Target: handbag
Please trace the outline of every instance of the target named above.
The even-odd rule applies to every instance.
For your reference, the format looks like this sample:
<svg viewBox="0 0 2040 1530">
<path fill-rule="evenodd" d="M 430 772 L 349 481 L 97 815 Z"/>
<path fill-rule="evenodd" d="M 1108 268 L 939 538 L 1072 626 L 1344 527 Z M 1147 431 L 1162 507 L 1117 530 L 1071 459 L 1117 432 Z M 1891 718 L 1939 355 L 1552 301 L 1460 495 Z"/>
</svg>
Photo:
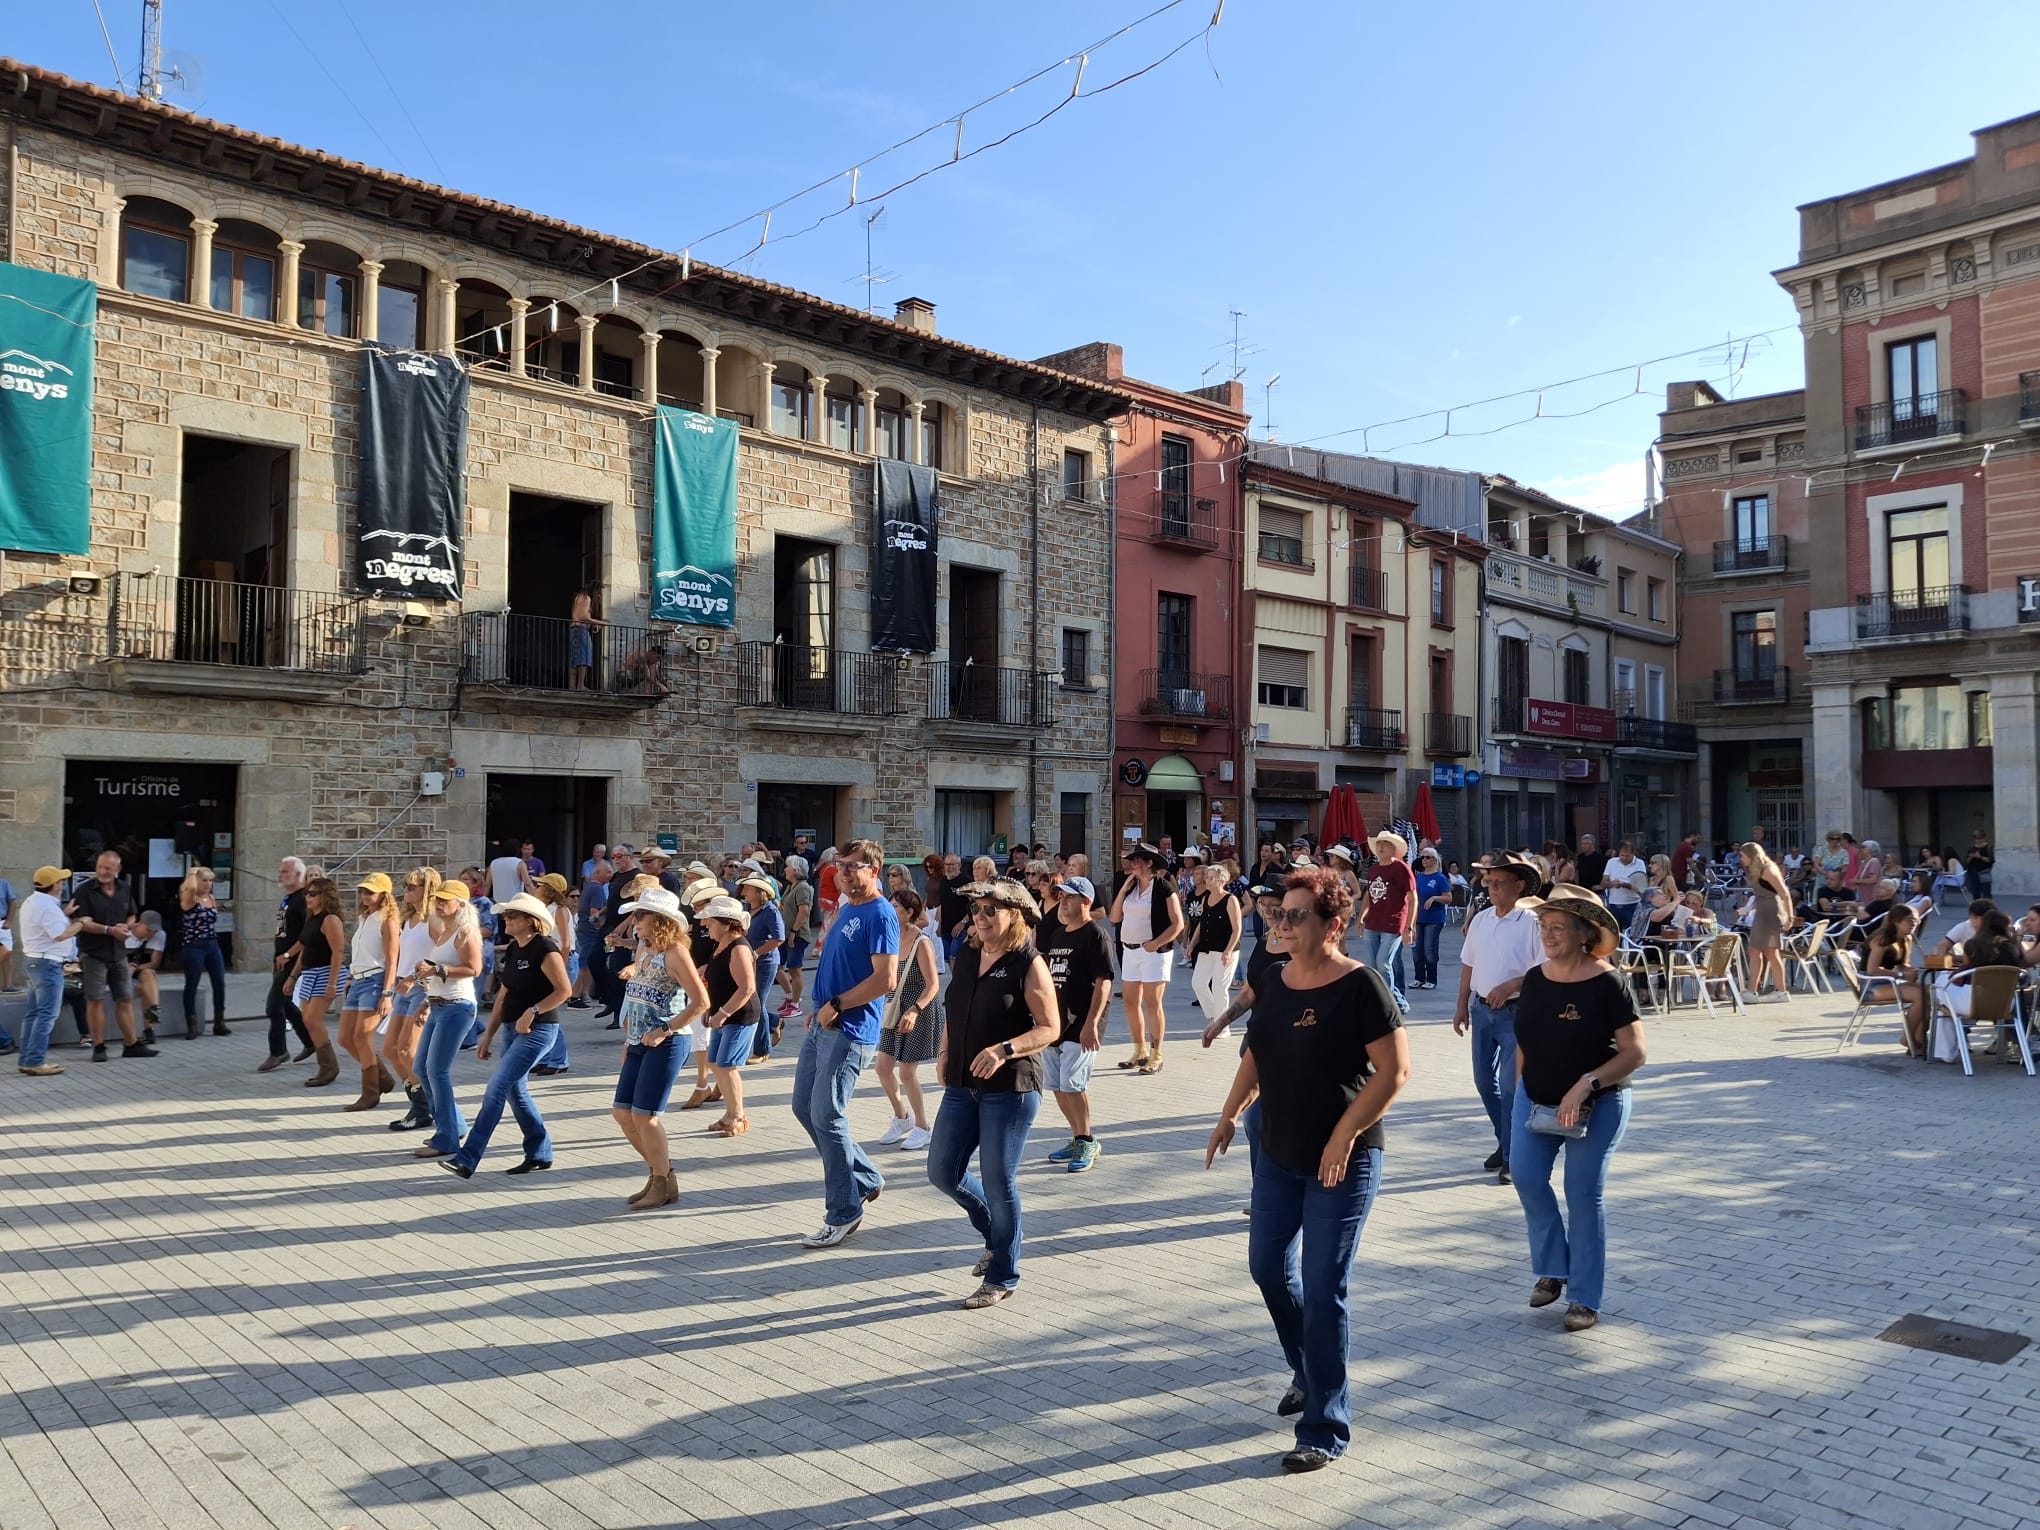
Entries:
<svg viewBox="0 0 2040 1530">
<path fill-rule="evenodd" d="M 1558 1108 L 1533 1103 L 1527 1124 L 1531 1131 L 1573 1140 L 1585 1138 L 1595 1096 L 1589 1096 L 1582 1104 L 1577 1123 L 1571 1127 L 1560 1124 Z"/>
</svg>

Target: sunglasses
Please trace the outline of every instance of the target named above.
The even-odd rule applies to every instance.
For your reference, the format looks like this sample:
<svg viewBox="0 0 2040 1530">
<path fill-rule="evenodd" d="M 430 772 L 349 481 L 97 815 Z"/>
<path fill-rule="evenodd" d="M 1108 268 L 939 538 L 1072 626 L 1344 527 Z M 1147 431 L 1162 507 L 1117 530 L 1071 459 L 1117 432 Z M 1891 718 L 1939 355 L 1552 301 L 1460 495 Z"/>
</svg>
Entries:
<svg viewBox="0 0 2040 1530">
<path fill-rule="evenodd" d="M 983 900 L 972 904 L 971 913 L 973 917 L 993 917 L 999 912 L 1001 905 L 988 900 Z"/>
<path fill-rule="evenodd" d="M 1317 916 L 1316 910 L 1283 907 L 1273 910 L 1268 916 L 1268 921 L 1279 926 L 1291 926 L 1300 925 Z"/>
</svg>

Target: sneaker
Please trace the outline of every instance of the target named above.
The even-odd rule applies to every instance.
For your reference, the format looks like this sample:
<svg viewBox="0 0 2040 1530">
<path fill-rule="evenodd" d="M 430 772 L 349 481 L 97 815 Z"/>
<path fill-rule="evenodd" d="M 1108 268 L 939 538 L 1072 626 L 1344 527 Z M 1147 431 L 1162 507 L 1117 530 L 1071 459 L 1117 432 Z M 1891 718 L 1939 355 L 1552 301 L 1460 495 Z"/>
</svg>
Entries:
<svg viewBox="0 0 2040 1530">
<path fill-rule="evenodd" d="M 122 1054 L 123 1058 L 146 1058 L 160 1055 L 155 1047 L 145 1042 L 133 1044 L 124 1044 Z"/>
<path fill-rule="evenodd" d="M 901 1141 L 916 1127 L 911 1116 L 900 1116 L 892 1119 L 878 1141 L 880 1146 L 891 1146 Z"/>
<path fill-rule="evenodd" d="M 108 1060 L 108 1052 L 106 1046 L 102 1044 L 95 1044 L 92 1048 L 91 1061 L 96 1062 L 104 1062 Z"/>
<path fill-rule="evenodd" d="M 798 1017 L 801 1011 L 799 1003 L 791 998 L 780 1005 L 776 1012 L 778 1018 L 784 1020 Z"/>
<path fill-rule="evenodd" d="M 1482 1165 L 1483 1170 L 1487 1172 L 1495 1172 L 1505 1167 L 1507 1163 L 1506 1153 L 1498 1148 Z"/>
<path fill-rule="evenodd" d="M 573 998 L 565 1002 L 565 1007 L 579 1010 L 591 1008 L 590 1001 L 584 998 Z"/>
<path fill-rule="evenodd" d="M 1281 1465 L 1286 1472 L 1297 1473 L 1313 1472 L 1328 1466 L 1335 1459 L 1328 1452 L 1312 1447 L 1301 1447 L 1283 1455 Z"/>
<path fill-rule="evenodd" d="M 818 1231 L 802 1239 L 801 1247 L 812 1250 L 831 1248 L 845 1242 L 861 1225 L 861 1219 L 839 1226 L 825 1222 Z"/>
<path fill-rule="evenodd" d="M 61 1065 L 46 1062 L 38 1065 L 19 1067 L 17 1071 L 23 1075 L 41 1077 L 59 1075 L 66 1071 Z"/>
<path fill-rule="evenodd" d="M 915 1126 L 900 1142 L 901 1149 L 905 1151 L 917 1151 L 925 1149 L 932 1139 L 932 1131 Z"/>
<path fill-rule="evenodd" d="M 1066 1164 L 1077 1156 L 1080 1146 L 1079 1142 L 1073 1138 L 1063 1147 L 1048 1155 L 1046 1161 L 1053 1164 Z"/>
<path fill-rule="evenodd" d="M 978 1289 L 959 1304 L 960 1308 L 967 1310 L 983 1309 L 1004 1301 L 1012 1296 L 1016 1288 L 996 1286 L 982 1282 Z"/>
<path fill-rule="evenodd" d="M 1077 1154 L 1068 1161 L 1067 1173 L 1077 1173 L 1087 1171 L 1094 1166 L 1101 1152 L 1100 1146 L 1095 1139 L 1081 1142 Z"/>
</svg>

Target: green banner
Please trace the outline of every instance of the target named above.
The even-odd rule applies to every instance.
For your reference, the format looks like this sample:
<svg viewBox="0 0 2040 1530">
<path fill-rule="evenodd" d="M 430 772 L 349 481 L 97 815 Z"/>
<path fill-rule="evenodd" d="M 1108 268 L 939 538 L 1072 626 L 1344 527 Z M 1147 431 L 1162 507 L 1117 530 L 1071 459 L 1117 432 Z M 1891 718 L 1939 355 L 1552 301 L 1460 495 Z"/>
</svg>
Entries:
<svg viewBox="0 0 2040 1530">
<path fill-rule="evenodd" d="M 89 551 L 90 522 L 92 366 L 96 300 L 95 283 L 0 262 L 0 549 L 81 556 Z"/>
<path fill-rule="evenodd" d="M 653 620 L 722 627 L 735 626 L 738 427 L 731 421 L 660 405 L 656 411 L 655 492 L 653 530 L 653 590 L 651 614 Z"/>
</svg>

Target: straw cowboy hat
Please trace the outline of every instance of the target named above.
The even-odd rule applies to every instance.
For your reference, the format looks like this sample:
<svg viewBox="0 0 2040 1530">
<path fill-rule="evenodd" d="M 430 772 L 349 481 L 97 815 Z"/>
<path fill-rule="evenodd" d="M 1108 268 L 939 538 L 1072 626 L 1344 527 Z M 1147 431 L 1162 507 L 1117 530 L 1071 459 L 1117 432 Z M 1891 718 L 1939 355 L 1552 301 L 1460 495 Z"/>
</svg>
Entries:
<svg viewBox="0 0 2040 1530">
<path fill-rule="evenodd" d="M 1557 884 L 1542 902 L 1538 913 L 1560 911 L 1592 926 L 1594 937 L 1589 953 L 1596 957 L 1605 958 L 1614 952 L 1620 944 L 1621 928 L 1615 917 L 1595 894 L 1584 888 L 1570 884 Z"/>
<path fill-rule="evenodd" d="M 1384 842 L 1391 847 L 1395 859 L 1406 859 L 1409 847 L 1407 842 L 1401 835 L 1389 830 L 1381 830 L 1369 840 L 1370 849 L 1378 849 Z"/>
</svg>

